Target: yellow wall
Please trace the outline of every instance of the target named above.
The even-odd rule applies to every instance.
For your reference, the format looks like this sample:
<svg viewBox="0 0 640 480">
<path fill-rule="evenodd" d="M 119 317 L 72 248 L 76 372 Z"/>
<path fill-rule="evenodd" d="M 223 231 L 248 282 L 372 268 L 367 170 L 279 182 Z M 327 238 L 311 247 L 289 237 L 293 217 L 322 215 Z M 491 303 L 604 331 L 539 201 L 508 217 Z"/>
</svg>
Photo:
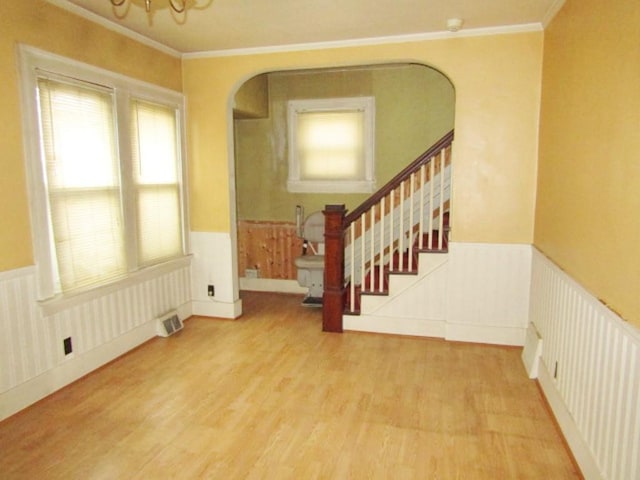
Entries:
<svg viewBox="0 0 640 480">
<path fill-rule="evenodd" d="M 265 119 L 236 120 L 235 128 L 237 208 L 238 220 L 294 221 L 295 205 L 303 205 L 307 214 L 322 209 L 328 203 L 344 203 L 349 210 L 357 207 L 370 194 L 344 194 L 292 193 L 287 191 L 288 161 L 287 101 L 293 99 L 375 96 L 375 174 L 378 188 L 383 185 L 436 141 L 453 128 L 454 90 L 448 79 L 434 69 L 416 65 L 393 66 L 322 71 L 278 73 L 269 75 L 270 117 Z"/>
<path fill-rule="evenodd" d="M 180 59 L 167 55 L 123 37 L 40 0 L 3 1 L 0 16 L 0 76 L 4 90 L 0 96 L 0 122 L 2 129 L 0 136 L 0 227 L 0 271 L 32 265 L 33 259 L 23 153 L 20 101 L 16 54 L 17 43 L 22 43 L 176 90 L 181 90 L 181 76 Z"/>
<path fill-rule="evenodd" d="M 401 62 L 414 62 L 433 66 L 448 76 L 454 85 L 456 93 L 452 234 L 455 241 L 509 243 L 532 243 L 535 194 L 538 122 L 543 32 L 529 32 L 520 34 L 459 38 L 399 44 L 239 56 L 185 59 L 183 63 L 183 79 L 188 108 L 188 145 L 190 156 L 191 228 L 196 231 L 230 232 L 231 226 L 230 206 L 234 181 L 229 159 L 232 135 L 230 124 L 229 98 L 241 83 L 257 73 L 288 69 Z"/>
<path fill-rule="evenodd" d="M 545 33 L 538 189 L 535 228 L 535 245 L 596 296 L 635 325 L 640 325 L 640 2 L 633 0 L 602 1 L 597 0 L 568 0 Z"/>
<path fill-rule="evenodd" d="M 268 75 L 259 75 L 250 79 L 241 86 L 235 96 L 234 107 L 234 116 L 241 118 L 263 118 L 268 117 L 269 113 Z"/>
</svg>

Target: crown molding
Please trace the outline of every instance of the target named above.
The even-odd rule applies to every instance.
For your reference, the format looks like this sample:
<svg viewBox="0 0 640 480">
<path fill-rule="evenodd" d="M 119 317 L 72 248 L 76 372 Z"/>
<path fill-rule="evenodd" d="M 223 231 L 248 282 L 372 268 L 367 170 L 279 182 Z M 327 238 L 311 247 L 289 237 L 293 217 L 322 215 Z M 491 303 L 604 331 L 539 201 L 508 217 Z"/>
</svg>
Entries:
<svg viewBox="0 0 640 480">
<path fill-rule="evenodd" d="M 359 39 L 293 44 L 246 48 L 231 49 L 184 53 L 182 57 L 186 59 L 199 58 L 222 57 L 266 54 L 310 50 L 357 47 L 386 44 L 419 42 L 423 41 L 485 36 L 534 32 L 543 30 L 542 23 L 530 23 L 517 25 L 471 29 L 464 29 L 454 33 L 447 31 L 434 32 Z"/>
<path fill-rule="evenodd" d="M 566 0 L 555 0 L 550 6 L 547 11 L 546 11 L 542 21 L 542 26 L 546 29 L 551 22 L 564 5 Z"/>
<path fill-rule="evenodd" d="M 242 56 L 313 50 L 370 46 L 386 44 L 408 43 L 469 37 L 476 37 L 542 31 L 564 4 L 566 0 L 556 0 L 546 13 L 542 22 L 503 26 L 469 29 L 463 29 L 457 32 L 444 31 L 355 39 L 278 45 L 190 52 L 181 52 L 96 14 L 65 0 L 45 0 L 49 3 L 100 25 L 115 32 L 174 57 L 187 59 L 200 58 Z"/>
</svg>

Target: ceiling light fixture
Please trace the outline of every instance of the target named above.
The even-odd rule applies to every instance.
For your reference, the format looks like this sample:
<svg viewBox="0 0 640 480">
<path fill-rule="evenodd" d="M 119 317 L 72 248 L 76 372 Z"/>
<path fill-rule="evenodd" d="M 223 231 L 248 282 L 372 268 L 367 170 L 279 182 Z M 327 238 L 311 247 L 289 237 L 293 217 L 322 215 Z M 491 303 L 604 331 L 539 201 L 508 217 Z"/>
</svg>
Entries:
<svg viewBox="0 0 640 480">
<path fill-rule="evenodd" d="M 171 9 L 177 13 L 182 13 L 185 11 L 187 4 L 187 0 L 165 0 L 171 8 Z M 118 7 L 123 5 L 127 0 L 110 0 L 113 6 Z M 148 14 L 151 10 L 151 0 L 144 0 L 145 5 L 145 9 Z"/>
</svg>

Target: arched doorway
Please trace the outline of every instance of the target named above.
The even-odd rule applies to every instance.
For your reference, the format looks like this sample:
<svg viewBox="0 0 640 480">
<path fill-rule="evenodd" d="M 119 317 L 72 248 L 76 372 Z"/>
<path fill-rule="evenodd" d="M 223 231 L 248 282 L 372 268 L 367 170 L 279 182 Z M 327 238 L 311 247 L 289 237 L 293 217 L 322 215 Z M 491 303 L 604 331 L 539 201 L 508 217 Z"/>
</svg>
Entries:
<svg viewBox="0 0 640 480">
<path fill-rule="evenodd" d="M 305 290 L 297 285 L 294 258 L 300 254 L 303 241 L 295 235 L 295 206 L 302 205 L 306 214 L 322 209 L 326 204 L 345 204 L 348 209 L 353 209 L 369 196 L 362 193 L 308 193 L 292 192 L 287 189 L 288 161 L 287 104 L 293 100 L 372 96 L 375 100 L 375 179 L 378 187 L 383 185 L 454 126 L 455 90 L 449 79 L 436 69 L 416 64 L 387 64 L 356 67 L 274 72 L 258 75 L 245 82 L 236 93 L 234 105 L 234 138 L 236 194 L 236 212 L 238 235 L 238 270 L 240 289 L 300 293 Z"/>
</svg>

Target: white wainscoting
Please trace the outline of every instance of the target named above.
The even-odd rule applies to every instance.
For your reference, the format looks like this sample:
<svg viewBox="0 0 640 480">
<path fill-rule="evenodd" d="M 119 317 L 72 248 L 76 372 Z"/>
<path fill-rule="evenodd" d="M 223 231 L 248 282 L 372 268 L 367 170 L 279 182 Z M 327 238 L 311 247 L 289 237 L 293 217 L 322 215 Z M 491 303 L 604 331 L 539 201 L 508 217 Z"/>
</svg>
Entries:
<svg viewBox="0 0 640 480">
<path fill-rule="evenodd" d="M 233 250 L 232 240 L 229 233 L 207 232 L 197 232 L 191 231 L 190 244 L 193 255 L 192 268 L 193 314 L 212 317 L 236 318 L 242 314 L 242 305 L 239 295 L 237 267 L 232 254 Z M 215 293 L 214 297 L 208 297 L 207 285 L 214 285 Z"/>
<path fill-rule="evenodd" d="M 524 342 L 528 320 L 531 254 L 531 245 L 449 243 L 449 254 L 421 254 L 418 276 L 406 275 L 392 275 L 390 279 L 390 297 L 363 297 L 362 309 L 365 315 L 343 317 L 343 329 L 384 333 L 442 337 L 449 340 L 522 346 Z M 422 263 L 425 258 L 446 258 L 446 262 L 435 262 L 422 274 Z"/>
<path fill-rule="evenodd" d="M 530 317 L 542 339 L 542 352 L 539 367 L 539 381 L 578 463 L 587 479 L 640 479 L 640 331 L 617 316 L 538 251 L 534 250 L 532 261 L 532 275 Z"/>
<path fill-rule="evenodd" d="M 450 261 L 448 282 L 447 323 L 446 339 L 450 340 L 522 346 L 524 342 L 528 322 L 529 296 L 531 273 L 531 246 L 520 244 L 494 244 L 450 243 L 449 248 Z"/>
<path fill-rule="evenodd" d="M 254 278 L 240 277 L 239 282 L 240 290 L 263 292 L 270 292 L 296 294 L 305 294 L 308 292 L 308 288 L 300 286 L 296 280 L 282 279 Z"/>
<path fill-rule="evenodd" d="M 418 264 L 419 270 L 417 275 L 391 275 L 389 283 L 389 295 L 363 295 L 361 299 L 361 315 L 343 315 L 343 328 L 347 330 L 419 336 L 445 337 L 447 279 L 448 275 L 448 254 L 437 253 L 421 253 Z"/>
<path fill-rule="evenodd" d="M 108 289 L 104 294 L 81 303 L 72 302 L 72 306 L 47 316 L 37 301 L 36 284 L 36 269 L 32 267 L 0 273 L 0 419 L 5 418 L 121 355 L 156 335 L 155 318 L 171 310 L 177 310 L 180 318 L 191 316 L 190 268 L 187 264 L 171 271 L 161 271 L 151 276 L 145 276 L 136 281 L 129 281 L 118 289 Z M 62 341 L 70 336 L 74 352 L 65 356 Z"/>
</svg>

